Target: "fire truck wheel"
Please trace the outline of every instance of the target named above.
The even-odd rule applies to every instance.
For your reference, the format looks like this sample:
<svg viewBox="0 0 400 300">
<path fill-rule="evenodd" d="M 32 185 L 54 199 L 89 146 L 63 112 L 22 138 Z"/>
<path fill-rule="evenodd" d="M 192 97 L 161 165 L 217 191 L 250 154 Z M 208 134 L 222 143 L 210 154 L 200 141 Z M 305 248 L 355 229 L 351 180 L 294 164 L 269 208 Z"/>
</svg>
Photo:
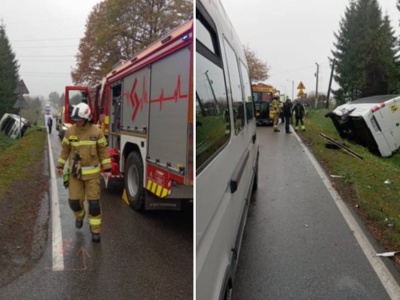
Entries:
<svg viewBox="0 0 400 300">
<path fill-rule="evenodd" d="M 124 179 L 125 177 L 125 185 L 127 198 L 131 207 L 136 210 L 139 211 L 144 209 L 144 198 L 143 177 L 143 163 L 141 157 L 139 153 L 134 151 L 129 154 L 126 160 L 126 165 L 125 174 Z"/>
</svg>

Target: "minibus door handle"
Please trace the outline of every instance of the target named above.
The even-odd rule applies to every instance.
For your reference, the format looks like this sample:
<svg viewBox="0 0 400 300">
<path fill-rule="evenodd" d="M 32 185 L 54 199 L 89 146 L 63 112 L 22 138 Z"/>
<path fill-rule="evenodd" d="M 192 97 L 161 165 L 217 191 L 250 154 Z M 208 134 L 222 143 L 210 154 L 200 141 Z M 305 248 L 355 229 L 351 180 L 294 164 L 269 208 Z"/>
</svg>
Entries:
<svg viewBox="0 0 400 300">
<path fill-rule="evenodd" d="M 233 194 L 237 189 L 244 170 L 249 158 L 249 149 L 247 149 L 247 150 L 242 156 L 237 166 L 236 167 L 232 177 L 231 176 L 230 185 L 231 193 Z"/>
</svg>

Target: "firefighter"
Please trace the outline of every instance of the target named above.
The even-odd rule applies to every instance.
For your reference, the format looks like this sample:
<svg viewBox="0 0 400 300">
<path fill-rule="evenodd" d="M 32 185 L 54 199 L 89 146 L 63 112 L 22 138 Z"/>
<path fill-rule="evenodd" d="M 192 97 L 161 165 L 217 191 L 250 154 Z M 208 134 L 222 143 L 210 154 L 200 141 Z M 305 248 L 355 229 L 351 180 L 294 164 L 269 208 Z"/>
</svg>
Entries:
<svg viewBox="0 0 400 300">
<path fill-rule="evenodd" d="M 280 104 L 279 97 L 277 96 L 275 96 L 272 101 L 271 103 L 273 111 L 274 111 L 273 120 L 273 124 L 274 132 L 280 132 L 280 130 L 278 128 L 279 119 L 280 109 Z"/>
<path fill-rule="evenodd" d="M 298 100 L 295 105 L 294 105 L 292 110 L 294 114 L 295 118 L 295 131 L 298 131 L 299 123 L 300 123 L 302 131 L 305 131 L 305 128 L 303 119 L 305 115 L 305 108 L 303 104 Z"/>
<path fill-rule="evenodd" d="M 75 123 L 65 133 L 62 143 L 62 147 L 57 164 L 57 173 L 59 176 L 63 175 L 64 166 L 68 160 L 69 180 L 68 193 L 69 201 L 69 205 L 75 216 L 75 224 L 76 228 L 82 228 L 85 214 L 84 200 L 88 200 L 89 214 L 88 219 L 93 242 L 100 242 L 101 217 L 100 194 L 100 171 L 102 165 L 104 172 L 104 176 L 109 178 L 111 169 L 111 161 L 107 151 L 107 142 L 102 132 L 98 127 L 91 123 L 91 111 L 89 107 L 86 103 L 81 102 L 72 109 L 71 118 Z"/>
</svg>

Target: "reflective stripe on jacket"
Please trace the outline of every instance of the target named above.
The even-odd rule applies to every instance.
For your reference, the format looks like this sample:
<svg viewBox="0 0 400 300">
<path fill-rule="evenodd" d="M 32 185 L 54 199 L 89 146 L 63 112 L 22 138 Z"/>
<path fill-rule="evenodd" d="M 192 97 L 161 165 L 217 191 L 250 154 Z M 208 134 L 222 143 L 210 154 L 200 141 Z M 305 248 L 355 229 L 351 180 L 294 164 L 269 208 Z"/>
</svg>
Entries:
<svg viewBox="0 0 400 300">
<path fill-rule="evenodd" d="M 97 126 L 90 123 L 88 123 L 83 126 L 79 127 L 75 124 L 69 128 L 67 130 L 62 141 L 62 149 L 57 162 L 57 167 L 63 167 L 68 159 L 70 169 L 72 168 L 73 158 L 75 153 L 79 154 L 83 180 L 93 178 L 99 175 L 102 165 L 104 169 L 111 169 L 111 161 L 107 151 L 107 142 L 101 130 Z"/>
</svg>

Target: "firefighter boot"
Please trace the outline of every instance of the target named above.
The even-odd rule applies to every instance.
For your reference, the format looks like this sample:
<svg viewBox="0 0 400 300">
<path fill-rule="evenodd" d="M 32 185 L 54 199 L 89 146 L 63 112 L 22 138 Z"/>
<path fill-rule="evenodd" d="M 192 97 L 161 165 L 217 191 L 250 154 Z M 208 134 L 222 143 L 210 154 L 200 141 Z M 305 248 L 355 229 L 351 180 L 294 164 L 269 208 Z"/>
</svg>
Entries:
<svg viewBox="0 0 400 300">
<path fill-rule="evenodd" d="M 83 209 L 83 215 L 80 217 L 76 217 L 75 224 L 76 228 L 80 229 L 80 227 L 81 229 L 83 225 L 83 221 L 85 216 L 85 212 Z"/>
<path fill-rule="evenodd" d="M 92 233 L 92 241 L 98 243 L 96 242 L 100 242 L 101 238 L 100 237 L 100 233 Z"/>
<path fill-rule="evenodd" d="M 85 211 L 82 204 L 82 201 L 69 199 L 69 204 L 75 216 L 75 224 L 76 228 L 80 229 L 83 225 L 83 221 L 85 216 Z"/>
<path fill-rule="evenodd" d="M 90 230 L 92 234 L 92 241 L 95 242 L 100 242 L 100 238 L 101 220 L 101 213 L 100 202 L 97 198 L 97 200 L 89 200 L 89 220 Z"/>
</svg>

